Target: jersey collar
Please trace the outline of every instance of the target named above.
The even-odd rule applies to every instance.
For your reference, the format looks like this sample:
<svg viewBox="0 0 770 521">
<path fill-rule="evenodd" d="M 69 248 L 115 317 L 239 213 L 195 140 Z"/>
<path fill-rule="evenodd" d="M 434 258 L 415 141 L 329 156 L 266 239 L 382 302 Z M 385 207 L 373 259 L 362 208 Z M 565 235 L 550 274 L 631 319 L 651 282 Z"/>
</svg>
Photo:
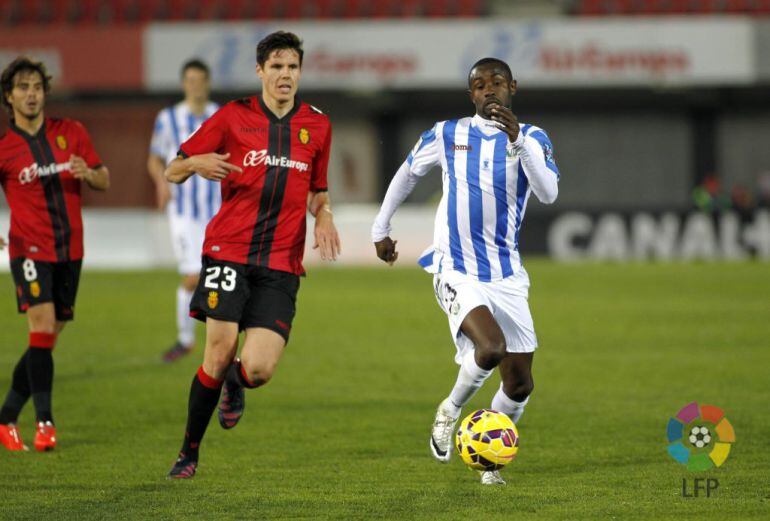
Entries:
<svg viewBox="0 0 770 521">
<path fill-rule="evenodd" d="M 486 119 L 477 114 L 475 114 L 472 119 L 472 125 L 480 130 L 483 134 L 487 136 L 492 136 L 502 131 L 496 126 L 498 125 L 494 121 Z"/>
<path fill-rule="evenodd" d="M 42 135 L 45 135 L 46 123 L 46 118 L 44 118 L 43 122 L 36 134 L 30 134 L 24 130 L 16 126 L 14 121 L 12 119 L 8 128 L 26 139 L 35 139 Z"/>
<path fill-rule="evenodd" d="M 294 105 L 290 111 L 281 118 L 279 118 L 267 107 L 262 98 L 260 93 L 256 97 L 263 114 L 264 113 L 271 123 L 280 124 L 284 123 L 290 120 L 299 109 L 301 105 L 301 101 L 299 97 L 295 95 L 294 101 Z"/>
</svg>

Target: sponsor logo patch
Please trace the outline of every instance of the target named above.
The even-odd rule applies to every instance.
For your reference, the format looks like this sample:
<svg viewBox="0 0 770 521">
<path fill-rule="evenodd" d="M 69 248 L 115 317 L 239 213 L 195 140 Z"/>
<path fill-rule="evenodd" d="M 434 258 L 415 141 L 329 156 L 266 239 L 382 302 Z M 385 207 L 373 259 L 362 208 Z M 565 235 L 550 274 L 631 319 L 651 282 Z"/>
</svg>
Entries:
<svg viewBox="0 0 770 521">
<path fill-rule="evenodd" d="M 71 168 L 70 162 L 64 163 L 51 163 L 40 167 L 36 162 L 24 168 L 19 172 L 18 179 L 21 184 L 27 184 L 40 177 L 59 174 L 60 173 Z"/>
<path fill-rule="evenodd" d="M 244 157 L 243 162 L 243 167 L 255 167 L 263 164 L 267 166 L 275 166 L 295 169 L 301 172 L 309 171 L 309 164 L 301 161 L 294 160 L 281 156 L 268 155 L 266 148 L 258 151 L 252 150 L 247 153 Z"/>
</svg>

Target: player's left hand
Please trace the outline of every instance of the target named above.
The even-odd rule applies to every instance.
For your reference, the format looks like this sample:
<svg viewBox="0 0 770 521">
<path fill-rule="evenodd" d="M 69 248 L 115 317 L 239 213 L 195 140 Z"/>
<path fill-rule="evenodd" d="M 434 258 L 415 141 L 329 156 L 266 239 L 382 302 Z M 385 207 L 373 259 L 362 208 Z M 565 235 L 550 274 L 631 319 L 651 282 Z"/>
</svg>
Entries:
<svg viewBox="0 0 770 521">
<path fill-rule="evenodd" d="M 494 104 L 491 108 L 491 119 L 496 122 L 498 127 L 507 134 L 510 142 L 515 142 L 519 134 L 519 126 L 517 118 L 508 107 L 502 105 Z"/>
<path fill-rule="evenodd" d="M 341 254 L 341 245 L 339 236 L 330 212 L 321 209 L 316 216 L 314 235 L 315 241 L 312 249 L 320 249 L 321 260 L 336 260 L 338 255 Z"/>
<path fill-rule="evenodd" d="M 92 171 L 87 165 L 84 159 L 76 155 L 70 155 L 70 170 L 73 176 L 77 179 L 87 182 L 92 176 Z"/>
</svg>

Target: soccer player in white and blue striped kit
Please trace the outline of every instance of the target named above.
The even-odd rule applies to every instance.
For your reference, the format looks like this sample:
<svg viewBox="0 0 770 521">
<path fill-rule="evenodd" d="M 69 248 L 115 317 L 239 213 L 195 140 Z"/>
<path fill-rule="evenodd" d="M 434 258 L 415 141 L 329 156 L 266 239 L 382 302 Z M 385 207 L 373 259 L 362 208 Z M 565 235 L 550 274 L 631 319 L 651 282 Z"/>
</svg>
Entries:
<svg viewBox="0 0 770 521">
<path fill-rule="evenodd" d="M 182 87 L 185 95 L 184 100 L 160 111 L 156 118 L 148 160 L 148 170 L 156 186 L 157 208 L 166 210 L 170 222 L 172 245 L 181 277 L 180 285 L 177 289 L 176 308 L 177 340 L 163 355 L 164 361 L 170 362 L 191 351 L 195 344 L 195 320 L 189 316 L 190 300 L 197 285 L 201 264 L 202 247 L 207 224 L 218 211 L 221 204 L 220 184 L 194 175 L 189 183 L 170 186 L 163 175 L 167 164 L 176 158 L 180 146 L 200 127 L 202 123 L 217 111 L 219 106 L 209 100 L 210 86 L 210 71 L 205 63 L 197 59 L 192 59 L 184 64 L 181 70 Z"/>
<path fill-rule="evenodd" d="M 442 462 L 449 462 L 455 425 L 463 407 L 491 374 L 495 367 L 500 367 L 502 382 L 492 401 L 491 408 L 507 414 L 517 423 L 533 389 L 531 366 L 537 341 L 528 304 L 529 277 L 521 262 L 518 240 L 528 198 L 533 193 L 543 203 L 550 204 L 557 198 L 559 173 L 553 155 L 553 147 L 545 131 L 532 125 L 519 123 L 509 107 L 517 86 L 507 63 L 494 58 L 485 58 L 474 64 L 469 74 L 469 93 L 476 110 L 475 116 L 439 122 L 423 134 L 392 180 L 372 229 L 372 238 L 379 258 L 391 264 L 399 257 L 390 236 L 392 216 L 422 176 L 436 166 L 442 168 L 443 196 L 436 212 L 434 241 L 418 262 L 429 272 L 434 274 L 434 287 L 438 303 L 447 315 L 451 333 L 457 348 L 456 362 L 461 366 L 457 380 L 448 397 L 438 406 L 429 446 L 435 458 Z M 497 471 L 481 472 L 481 482 L 485 484 L 506 484 Z"/>
</svg>

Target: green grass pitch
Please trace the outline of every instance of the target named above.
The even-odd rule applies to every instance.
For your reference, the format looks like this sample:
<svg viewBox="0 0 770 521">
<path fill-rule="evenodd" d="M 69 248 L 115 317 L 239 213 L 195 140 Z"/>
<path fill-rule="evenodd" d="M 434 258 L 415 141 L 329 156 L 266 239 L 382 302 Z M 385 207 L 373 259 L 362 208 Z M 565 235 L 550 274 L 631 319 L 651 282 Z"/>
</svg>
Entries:
<svg viewBox="0 0 770 521">
<path fill-rule="evenodd" d="M 223 432 L 214 418 L 203 444 L 197 477 L 190 481 L 169 482 L 165 478 L 181 443 L 190 381 L 201 359 L 201 351 L 168 367 L 159 363 L 160 353 L 172 341 L 175 274 L 168 272 L 124 273 L 84 271 L 75 322 L 61 336 L 55 355 L 54 413 L 59 431 L 59 448 L 48 454 L 0 452 L 0 519 L 241 519 L 454 519 L 767 518 L 770 512 L 770 414 L 770 273 L 764 264 L 703 264 L 559 265 L 535 259 L 527 264 L 532 280 L 530 301 L 541 346 L 534 360 L 535 391 L 520 424 L 521 446 L 516 460 L 502 472 L 509 486 L 484 489 L 456 457 L 447 465 L 438 464 L 429 456 L 428 435 L 436 405 L 448 392 L 457 374 L 447 324 L 432 295 L 431 277 L 416 269 L 314 269 L 302 283 L 293 336 L 274 380 L 264 389 L 247 393 L 247 412 L 237 429 Z M 693 400 L 722 406 L 735 429 L 737 440 L 724 466 L 697 475 L 676 464 L 666 453 L 665 428 L 669 417 Z M 10 275 L 0 275 L 0 395 L 5 396 L 12 368 L 26 343 L 25 319 L 16 315 Z M 720 484 L 713 497 L 682 497 L 682 479 L 716 478 Z M 487 406 L 499 380 L 495 374 L 464 411 Z M 20 419 L 23 437 L 31 445 L 33 413 L 30 403 Z"/>
</svg>

